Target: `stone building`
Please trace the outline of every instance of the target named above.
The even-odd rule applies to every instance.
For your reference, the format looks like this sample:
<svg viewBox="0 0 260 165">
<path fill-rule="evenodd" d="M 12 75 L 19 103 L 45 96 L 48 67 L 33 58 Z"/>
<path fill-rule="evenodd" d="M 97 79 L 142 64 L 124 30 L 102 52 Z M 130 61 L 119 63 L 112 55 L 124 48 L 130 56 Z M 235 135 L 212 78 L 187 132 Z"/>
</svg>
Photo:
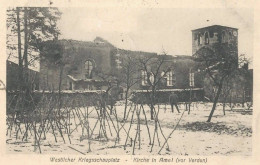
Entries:
<svg viewBox="0 0 260 165">
<path fill-rule="evenodd" d="M 41 79 L 40 84 L 40 89 L 53 90 L 58 90 L 60 85 L 61 90 L 73 90 L 71 91 L 80 90 L 101 90 L 106 89 L 109 84 L 118 78 L 115 77 L 119 75 L 115 73 L 120 71 L 121 56 L 118 49 L 108 42 L 98 37 L 92 42 L 69 40 L 60 40 L 55 43 L 60 49 L 58 55 L 52 54 L 53 55 L 48 55 L 41 53 L 40 70 L 40 75 Z M 142 55 L 147 56 L 155 55 L 155 53 L 139 52 L 130 52 L 136 56 Z M 55 59 L 51 62 L 47 59 L 54 58 L 49 56 L 59 56 L 62 64 L 56 64 Z M 51 53 L 56 50 L 52 50 L 47 46 L 54 44 L 51 40 L 50 43 L 44 45 L 42 52 L 46 49 Z M 55 47 L 51 49 L 59 49 Z"/>
<path fill-rule="evenodd" d="M 128 59 L 130 58 L 135 60 L 134 67 L 135 71 L 132 78 L 138 80 L 131 88 L 131 92 L 140 93 L 148 93 L 151 88 L 150 80 L 154 81 L 154 74 L 157 66 L 154 64 L 163 58 L 165 61 L 162 65 L 157 76 L 162 76 L 156 87 L 159 96 L 167 98 L 170 92 L 175 91 L 185 100 L 189 99 L 200 100 L 204 99 L 204 91 L 209 91 L 204 83 L 205 75 L 201 74 L 196 68 L 196 63 L 193 56 L 181 55 L 177 56 L 167 55 L 160 55 L 155 53 L 120 49 L 98 36 L 94 41 L 87 42 L 83 41 L 67 40 L 62 40 L 56 41 L 57 46 L 52 46 L 52 49 L 61 49 L 55 54 L 56 50 L 49 50 L 51 55 L 41 53 L 41 57 L 48 57 L 46 58 L 41 58 L 40 67 L 40 89 L 50 90 L 77 91 L 81 91 L 106 90 L 110 87 L 115 87 L 120 88 L 120 96 L 125 89 L 125 85 L 121 83 L 126 79 L 125 65 Z M 237 56 L 238 29 L 224 26 L 215 25 L 192 30 L 192 55 L 202 47 L 213 47 L 214 44 L 233 44 L 236 50 L 234 56 Z M 140 63 L 140 59 L 151 59 L 152 63 L 147 65 L 146 71 Z M 50 49 L 44 45 L 42 51 L 43 53 L 45 48 Z M 49 57 L 54 58 L 50 63 Z M 53 45 L 52 40 L 49 44 Z M 167 71 L 167 74 L 163 75 Z M 55 59 L 57 57 L 59 60 Z"/>
<path fill-rule="evenodd" d="M 238 63 L 238 30 L 239 29 L 230 27 L 217 25 L 212 25 L 214 26 L 210 26 L 192 30 L 192 54 L 194 55 L 199 49 L 203 47 L 207 47 L 212 48 L 214 44 L 230 44 L 234 46 L 234 55 Z"/>
<path fill-rule="evenodd" d="M 138 51 L 134 51 L 119 49 L 103 39 L 98 37 L 92 42 L 69 40 L 59 40 L 54 44 L 51 42 L 49 43 L 54 50 L 50 50 L 47 43 L 42 49 L 42 53 L 47 48 L 51 55 L 41 53 L 40 72 L 40 90 L 52 90 L 56 91 L 60 89 L 64 91 L 77 91 L 106 90 L 110 86 L 114 86 L 121 88 L 120 92 L 124 92 L 124 85 L 120 84 L 119 79 L 125 76 L 124 68 L 125 62 L 129 56 L 137 61 L 134 65 L 136 70 L 134 74 L 134 78 L 139 80 L 131 89 L 132 92 L 148 91 L 150 87 L 146 80 L 152 79 L 151 70 L 156 70 L 156 66 L 152 64 L 147 65 L 150 71 L 146 74 L 139 63 L 140 59 L 150 59 L 157 61 L 161 58 L 166 58 L 158 73 L 159 77 L 165 72 L 166 73 L 166 69 L 170 69 L 159 82 L 156 89 L 160 92 L 167 93 L 174 91 L 183 92 L 185 88 L 194 91 L 202 97 L 203 93 L 203 84 L 199 81 L 201 80 L 197 74 L 192 71 L 192 69 L 195 63 L 191 56 L 182 56 L 160 55 L 154 53 Z M 57 54 L 53 53 L 59 47 L 61 47 Z M 58 61 L 54 56 L 60 58 Z M 55 59 L 51 61 L 47 59 Z"/>
<path fill-rule="evenodd" d="M 192 51 L 193 57 L 198 50 L 204 47 L 214 49 L 214 46 L 218 44 L 222 48 L 227 45 L 232 46 L 231 56 L 232 54 L 236 62 L 235 64 L 237 67 L 239 66 L 238 61 L 238 29 L 236 28 L 217 25 L 212 25 L 214 26 L 210 26 L 192 30 Z M 228 82 L 229 84 L 225 81 L 223 89 L 219 99 L 220 102 L 226 102 L 233 103 L 231 102 L 239 103 L 237 102 L 243 103 L 252 101 L 253 91 L 253 73 L 252 69 L 248 69 L 248 64 L 246 64 L 241 68 L 237 68 L 235 75 L 230 75 Z M 203 85 L 205 96 L 213 100 L 214 96 L 216 92 L 214 87 L 213 82 L 211 82 L 209 77 L 205 76 Z M 229 94 L 227 98 L 227 93 Z"/>
<path fill-rule="evenodd" d="M 121 100 L 124 96 L 126 75 L 126 63 L 129 58 L 134 60 L 133 66 L 135 71 L 131 78 L 138 81 L 131 87 L 131 93 L 146 94 L 151 90 L 151 86 L 149 82 L 156 78 L 152 73 L 156 72 L 157 66 L 154 64 L 161 59 L 165 60 L 160 68 L 157 76 L 161 77 L 156 87 L 157 95 L 161 102 L 167 101 L 169 93 L 175 91 L 180 97 L 182 102 L 191 99 L 194 101 L 203 100 L 205 94 L 209 99 L 214 92 L 214 88 L 205 82 L 205 77 L 196 67 L 197 63 L 194 60 L 194 56 L 182 55 L 162 55 L 150 52 L 134 51 L 120 49 L 98 36 L 94 41 L 85 41 L 67 40 L 49 41 L 41 45 L 40 72 L 30 71 L 29 73 L 34 82 L 32 89 L 36 90 L 55 91 L 61 90 L 65 92 L 73 93 L 77 91 L 81 91 L 93 93 L 97 90 L 106 90 L 111 87 L 115 88 L 116 93 Z M 213 26 L 205 27 L 198 29 L 192 30 L 192 55 L 204 46 L 211 47 L 215 44 L 233 44 L 237 50 L 238 33 L 238 29 L 224 26 L 215 25 Z M 239 81 L 232 82 L 233 87 L 232 94 L 232 98 L 234 102 L 239 101 L 252 101 L 253 91 L 253 71 L 248 69 L 240 70 L 244 75 L 238 77 Z M 7 89 L 10 91 L 17 90 L 18 65 L 7 60 Z M 147 65 L 146 71 L 139 62 L 143 59 L 151 59 L 151 63 Z M 220 97 L 220 102 L 224 99 Z M 234 55 L 237 57 L 237 51 Z"/>
</svg>

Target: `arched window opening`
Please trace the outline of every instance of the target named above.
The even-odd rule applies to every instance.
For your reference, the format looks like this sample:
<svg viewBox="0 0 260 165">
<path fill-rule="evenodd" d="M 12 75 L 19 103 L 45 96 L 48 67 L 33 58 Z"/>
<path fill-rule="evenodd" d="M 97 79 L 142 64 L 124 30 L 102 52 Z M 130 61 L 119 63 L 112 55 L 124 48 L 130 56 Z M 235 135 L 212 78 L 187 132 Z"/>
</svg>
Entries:
<svg viewBox="0 0 260 165">
<path fill-rule="evenodd" d="M 154 84 L 155 78 L 153 73 L 151 71 L 149 75 L 149 80 L 151 84 Z"/>
<path fill-rule="evenodd" d="M 205 34 L 205 44 L 209 44 L 209 33 L 207 31 Z"/>
<path fill-rule="evenodd" d="M 148 84 L 147 79 L 147 72 L 143 70 L 141 72 L 141 83 L 144 87 L 145 86 Z"/>
<path fill-rule="evenodd" d="M 224 43 L 225 41 L 225 31 L 222 31 L 221 36 L 221 42 Z"/>
<path fill-rule="evenodd" d="M 229 40 L 232 40 L 233 38 L 232 32 L 230 30 L 229 35 Z"/>
<path fill-rule="evenodd" d="M 166 78 L 167 75 L 166 74 L 163 70 L 161 73 L 161 77 Z"/>
<path fill-rule="evenodd" d="M 86 75 L 85 73 L 85 78 L 90 79 L 92 78 L 92 71 L 94 67 L 94 66 L 93 62 L 89 60 L 88 59 L 85 63 L 85 71 Z"/>
<path fill-rule="evenodd" d="M 69 90 L 74 90 L 74 83 L 73 82 L 69 82 Z"/>
<path fill-rule="evenodd" d="M 189 83 L 190 87 L 194 87 L 195 86 L 194 79 L 194 72 L 190 71 L 189 76 Z"/>
<path fill-rule="evenodd" d="M 170 86 L 174 86 L 176 81 L 176 78 L 173 70 L 172 70 L 168 72 L 167 73 L 166 77 L 167 81 L 167 84 L 165 85 Z"/>
<path fill-rule="evenodd" d="M 198 34 L 198 38 L 197 36 L 198 40 L 198 45 L 201 45 L 201 34 Z"/>
</svg>

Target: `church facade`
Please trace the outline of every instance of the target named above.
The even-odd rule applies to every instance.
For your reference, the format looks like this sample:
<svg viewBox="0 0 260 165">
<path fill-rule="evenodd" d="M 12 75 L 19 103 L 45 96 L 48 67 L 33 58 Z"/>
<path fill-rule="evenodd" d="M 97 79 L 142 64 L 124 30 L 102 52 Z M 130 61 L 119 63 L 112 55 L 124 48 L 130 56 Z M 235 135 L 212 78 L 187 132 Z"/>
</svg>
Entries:
<svg viewBox="0 0 260 165">
<path fill-rule="evenodd" d="M 196 69 L 196 63 L 193 56 L 181 55 L 177 56 L 167 55 L 160 55 L 156 53 L 148 52 L 124 50 L 116 47 L 104 39 L 98 37 L 93 41 L 89 42 L 70 40 L 62 40 L 56 41 L 60 48 L 59 55 L 53 55 L 59 57 L 62 65 L 50 61 L 45 58 L 41 58 L 40 67 L 40 90 L 58 91 L 58 90 L 74 92 L 79 91 L 85 91 L 108 90 L 108 88 L 115 87 L 120 88 L 120 93 L 125 93 L 122 91 L 126 90 L 126 66 L 128 59 L 134 59 L 134 73 L 129 77 L 137 81 L 131 86 L 131 92 L 140 93 L 150 92 L 152 86 L 151 82 L 156 82 L 156 91 L 168 95 L 169 93 L 174 91 L 186 97 L 197 98 L 194 100 L 203 100 L 205 88 L 204 81 L 205 75 L 201 74 L 199 70 Z M 238 33 L 238 29 L 224 26 L 215 25 L 198 29 L 192 30 L 192 54 L 195 54 L 197 50 L 205 46 L 207 47 L 211 47 L 215 44 L 219 43 L 234 44 L 237 50 Z M 157 64 L 162 59 L 164 60 L 159 69 Z M 143 65 L 142 62 L 146 61 L 155 61 Z M 235 56 L 238 56 L 236 52 Z"/>
<path fill-rule="evenodd" d="M 124 92 L 124 85 L 118 81 L 121 78 L 126 76 L 125 68 L 126 62 L 129 57 L 136 60 L 135 66 L 134 64 L 135 70 L 131 78 L 135 79 L 136 83 L 131 88 L 132 92 L 142 92 L 149 90 L 151 85 L 149 80 L 160 77 L 158 84 L 156 87 L 158 91 L 165 92 L 175 91 L 179 92 L 185 89 L 193 90 L 203 95 L 203 85 L 201 79 L 196 74 L 198 73 L 192 73 L 192 68 L 195 64 L 191 56 L 181 56 L 159 55 L 156 53 L 138 51 L 134 51 L 119 49 L 101 38 L 96 38 L 93 42 L 89 42 L 70 40 L 62 40 L 58 41 L 58 45 L 60 45 L 62 52 L 61 56 L 62 66 L 55 63 L 51 62 L 45 58 L 41 58 L 40 67 L 40 90 L 56 91 L 60 89 L 63 91 L 82 91 L 105 90 L 110 86 L 118 86 Z M 143 70 L 144 66 L 141 65 L 140 60 L 149 59 L 149 60 L 158 61 L 162 59 L 164 60 L 158 71 L 159 71 L 154 78 L 155 71 L 158 67 L 151 63 L 146 66 L 147 70 Z"/>
</svg>

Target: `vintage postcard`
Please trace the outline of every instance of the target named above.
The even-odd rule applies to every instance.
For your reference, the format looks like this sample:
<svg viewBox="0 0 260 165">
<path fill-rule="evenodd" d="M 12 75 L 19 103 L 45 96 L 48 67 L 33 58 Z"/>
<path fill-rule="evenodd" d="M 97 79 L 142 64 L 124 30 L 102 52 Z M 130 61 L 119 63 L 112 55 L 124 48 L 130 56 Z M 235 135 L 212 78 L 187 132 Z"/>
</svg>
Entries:
<svg viewBox="0 0 260 165">
<path fill-rule="evenodd" d="M 150 0 L 134 1 L 120 0 L 98 1 L 46 0 L 44 1 L 5 1 L 1 6 L 1 52 L 0 93 L 1 107 L 1 164 L 66 164 L 70 163 L 83 164 L 131 164 L 135 163 L 164 164 L 259 164 L 259 114 L 258 110 L 259 88 L 258 66 L 259 38 L 259 1 L 224 1 L 214 0 L 207 2 L 199 0 L 170 1 Z"/>
</svg>

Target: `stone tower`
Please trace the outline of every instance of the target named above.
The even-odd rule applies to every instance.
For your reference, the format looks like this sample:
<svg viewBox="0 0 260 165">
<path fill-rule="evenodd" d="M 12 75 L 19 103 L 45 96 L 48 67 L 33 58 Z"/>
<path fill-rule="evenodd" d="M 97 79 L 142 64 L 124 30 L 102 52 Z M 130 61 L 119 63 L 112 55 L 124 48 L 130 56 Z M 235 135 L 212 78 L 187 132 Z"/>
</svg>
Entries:
<svg viewBox="0 0 260 165">
<path fill-rule="evenodd" d="M 235 47 L 236 51 L 235 55 L 237 59 L 238 55 L 238 29 L 236 28 L 229 27 L 217 25 L 212 25 L 214 26 L 210 26 L 192 30 L 192 54 L 194 55 L 200 48 L 205 47 L 203 46 L 210 47 L 214 45 L 214 44 L 221 43 L 233 44 Z"/>
</svg>

